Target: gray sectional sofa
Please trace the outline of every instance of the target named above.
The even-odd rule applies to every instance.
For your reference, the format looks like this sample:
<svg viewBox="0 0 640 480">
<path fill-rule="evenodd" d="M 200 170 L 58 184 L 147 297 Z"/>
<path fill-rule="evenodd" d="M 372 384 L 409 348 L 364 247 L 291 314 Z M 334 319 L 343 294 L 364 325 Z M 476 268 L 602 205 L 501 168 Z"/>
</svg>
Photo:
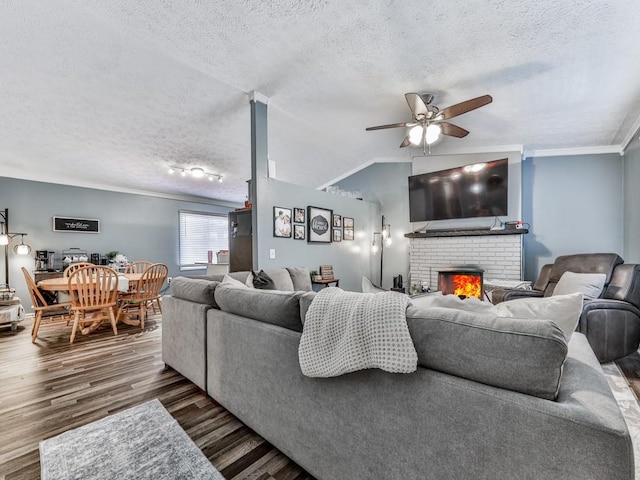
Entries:
<svg viewBox="0 0 640 480">
<path fill-rule="evenodd" d="M 392 374 L 374 368 L 331 378 L 309 378 L 302 375 L 297 353 L 305 314 L 315 295 L 309 284 L 292 281 L 294 291 L 269 291 L 227 286 L 214 279 L 176 278 L 171 283 L 172 295 L 163 298 L 163 361 L 192 381 L 241 420 L 318 479 L 332 480 L 345 479 L 567 479 L 630 480 L 634 478 L 633 448 L 627 427 L 595 356 L 583 334 L 575 332 L 568 343 L 559 327 L 550 320 L 521 320 L 442 308 L 420 308 L 411 304 L 407 310 L 407 322 L 418 356 L 418 370 L 410 374 Z M 248 276 L 246 272 L 233 274 L 241 282 Z M 297 277 L 301 271 L 292 268 L 290 276 Z"/>
</svg>

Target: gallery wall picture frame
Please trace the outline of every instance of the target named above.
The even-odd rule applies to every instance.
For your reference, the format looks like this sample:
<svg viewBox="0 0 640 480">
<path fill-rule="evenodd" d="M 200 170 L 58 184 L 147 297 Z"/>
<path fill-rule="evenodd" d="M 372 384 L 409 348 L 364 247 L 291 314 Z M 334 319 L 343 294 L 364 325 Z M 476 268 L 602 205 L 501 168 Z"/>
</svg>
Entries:
<svg viewBox="0 0 640 480">
<path fill-rule="evenodd" d="M 56 232 L 90 233 L 100 233 L 100 220 L 96 219 L 83 219 L 66 217 L 54 216 L 53 219 L 53 231 Z"/>
<path fill-rule="evenodd" d="M 337 214 L 333 214 L 333 220 L 332 224 L 334 228 L 338 228 L 342 227 L 342 216 Z"/>
<path fill-rule="evenodd" d="M 303 224 L 294 224 L 294 240 L 305 240 L 306 238 L 306 234 L 305 225 Z"/>
<path fill-rule="evenodd" d="M 292 212 L 291 208 L 275 206 L 273 208 L 273 223 L 274 227 L 273 234 L 274 237 L 285 238 L 292 238 L 292 225 L 291 220 Z"/>
<path fill-rule="evenodd" d="M 354 239 L 354 229 L 352 228 L 344 228 L 343 231 L 343 240 L 348 241 L 353 241 Z"/>
<path fill-rule="evenodd" d="M 334 228 L 333 231 L 333 242 L 341 242 L 342 240 L 342 229 L 336 228 Z"/>
<path fill-rule="evenodd" d="M 303 208 L 294 208 L 294 218 L 293 220 L 295 223 L 302 224 L 306 223 L 305 216 L 305 209 Z"/>
<path fill-rule="evenodd" d="M 331 243 L 332 237 L 331 225 L 333 212 L 332 210 L 313 206 L 307 206 L 307 243 Z"/>
<path fill-rule="evenodd" d="M 354 241 L 354 219 L 350 217 L 343 217 L 343 240 L 348 241 Z"/>
</svg>

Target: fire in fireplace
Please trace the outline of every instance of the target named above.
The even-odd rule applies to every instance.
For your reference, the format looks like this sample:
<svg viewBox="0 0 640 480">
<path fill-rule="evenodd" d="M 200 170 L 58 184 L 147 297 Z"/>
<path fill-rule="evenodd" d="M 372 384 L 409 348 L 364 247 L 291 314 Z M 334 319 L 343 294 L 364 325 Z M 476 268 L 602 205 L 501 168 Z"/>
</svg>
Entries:
<svg viewBox="0 0 640 480">
<path fill-rule="evenodd" d="M 456 266 L 442 269 L 438 271 L 438 289 L 444 294 L 453 294 L 462 298 L 475 297 L 483 301 L 483 274 L 484 270 L 474 266 Z"/>
</svg>

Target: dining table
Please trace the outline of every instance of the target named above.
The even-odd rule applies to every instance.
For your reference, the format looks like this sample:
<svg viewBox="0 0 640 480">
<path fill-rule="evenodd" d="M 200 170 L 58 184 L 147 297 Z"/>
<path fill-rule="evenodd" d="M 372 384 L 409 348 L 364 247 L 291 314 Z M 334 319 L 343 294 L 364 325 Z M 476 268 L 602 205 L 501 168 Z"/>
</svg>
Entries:
<svg viewBox="0 0 640 480">
<path fill-rule="evenodd" d="M 64 292 L 69 292 L 70 288 L 74 289 L 74 282 L 69 283 L 69 277 L 60 277 L 41 280 L 37 283 L 37 287 L 41 290 L 47 291 Z M 142 273 L 118 273 L 118 292 L 126 293 L 140 281 L 142 277 Z M 116 317 L 116 321 L 137 327 L 140 324 L 138 320 L 134 320 L 124 315 Z M 83 328 L 81 331 L 85 335 L 95 330 L 102 323 L 101 319 L 93 323 L 88 327 Z"/>
</svg>

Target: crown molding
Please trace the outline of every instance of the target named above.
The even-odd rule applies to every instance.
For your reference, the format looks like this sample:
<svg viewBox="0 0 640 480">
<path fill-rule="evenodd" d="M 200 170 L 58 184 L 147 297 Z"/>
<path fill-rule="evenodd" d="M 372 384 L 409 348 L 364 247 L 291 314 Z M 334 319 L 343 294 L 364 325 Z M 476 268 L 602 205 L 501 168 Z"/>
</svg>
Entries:
<svg viewBox="0 0 640 480">
<path fill-rule="evenodd" d="M 233 208 L 238 208 L 244 206 L 240 203 L 237 203 L 196 196 L 164 193 L 114 186 L 83 182 L 75 182 L 62 178 L 53 178 L 48 175 L 41 178 L 37 175 L 26 176 L 24 175 L 11 175 L 3 174 L 2 177 L 30 181 L 74 187 L 92 189 L 112 192 L 129 194 L 181 201 Z"/>
<path fill-rule="evenodd" d="M 622 145 L 604 145 L 602 146 L 576 147 L 570 148 L 544 149 L 537 149 L 525 150 L 524 154 L 524 158 L 537 157 L 575 156 L 580 155 L 605 154 L 614 153 L 621 155 L 624 155 L 624 150 Z"/>
<path fill-rule="evenodd" d="M 625 151 L 633 139 L 634 136 L 639 132 L 640 128 L 640 115 L 636 120 L 632 127 L 627 134 L 623 140 L 621 144 L 621 145 L 623 152 Z"/>
<path fill-rule="evenodd" d="M 256 91 L 250 91 L 249 94 L 249 100 L 253 102 L 259 102 L 264 104 L 267 105 L 269 100 L 269 97 Z"/>
</svg>

